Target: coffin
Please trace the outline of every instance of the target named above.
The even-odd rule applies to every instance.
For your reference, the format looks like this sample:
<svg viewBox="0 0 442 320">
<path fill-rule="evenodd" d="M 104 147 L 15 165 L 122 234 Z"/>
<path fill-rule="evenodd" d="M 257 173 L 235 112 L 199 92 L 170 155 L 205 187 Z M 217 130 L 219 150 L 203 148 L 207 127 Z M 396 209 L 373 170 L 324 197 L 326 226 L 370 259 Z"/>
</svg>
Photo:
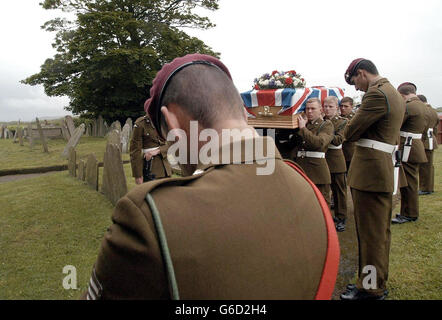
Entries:
<svg viewBox="0 0 442 320">
<path fill-rule="evenodd" d="M 344 96 L 344 91 L 340 88 L 334 87 L 330 88 L 324 87 L 312 87 L 310 88 L 300 88 L 294 89 L 288 88 L 282 89 L 254 90 L 248 91 L 241 94 L 248 116 L 248 124 L 256 128 L 285 128 L 289 129 L 298 127 L 298 119 L 303 113 L 305 109 L 306 101 L 311 98 L 319 98 L 322 103 L 327 96 L 336 96 L 340 101 Z"/>
</svg>

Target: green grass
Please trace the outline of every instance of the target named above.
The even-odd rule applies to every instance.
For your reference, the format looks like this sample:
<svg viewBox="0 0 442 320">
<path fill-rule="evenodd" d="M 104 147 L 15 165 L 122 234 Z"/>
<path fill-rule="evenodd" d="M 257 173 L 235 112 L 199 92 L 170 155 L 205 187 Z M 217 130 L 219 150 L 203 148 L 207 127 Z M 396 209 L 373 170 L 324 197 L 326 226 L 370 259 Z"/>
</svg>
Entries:
<svg viewBox="0 0 442 320">
<path fill-rule="evenodd" d="M 1 250 L 0 271 L 0 299 L 77 299 L 86 288 L 93 265 L 96 259 L 102 238 L 107 228 L 111 223 L 112 205 L 102 194 L 91 189 L 86 185 L 63 171 L 30 179 L 4 183 L 0 183 L 0 246 Z M 442 299 L 441 253 L 442 163 L 442 147 L 436 152 L 435 163 L 436 171 L 435 184 L 436 194 L 420 197 L 420 218 L 418 222 L 392 227 L 392 242 L 390 260 L 390 274 L 388 286 L 390 291 L 389 299 Z M 79 288 L 75 290 L 66 290 L 61 286 L 65 275 L 61 272 L 66 265 L 76 266 Z M 103 148 L 104 138 L 84 138 L 83 149 L 84 154 L 96 148 Z M 131 173 L 130 164 L 124 165 L 129 190 L 135 186 Z M 104 169 L 100 168 L 100 181 Z"/>
<path fill-rule="evenodd" d="M 44 153 L 42 146 L 38 139 L 31 150 L 29 143 L 26 139 L 23 146 L 20 146 L 19 143 L 13 143 L 11 139 L 0 139 L 0 172 L 4 170 L 23 169 L 45 167 L 67 164 L 67 160 L 61 156 L 66 145 L 66 141 L 62 139 L 54 139 L 48 140 L 48 145 L 49 153 Z M 106 139 L 98 137 L 82 137 L 76 148 L 77 154 L 77 163 L 79 159 L 86 159 L 90 153 L 95 153 L 99 163 L 103 161 L 106 144 Z M 129 154 L 123 154 L 123 160 L 129 160 Z"/>
</svg>

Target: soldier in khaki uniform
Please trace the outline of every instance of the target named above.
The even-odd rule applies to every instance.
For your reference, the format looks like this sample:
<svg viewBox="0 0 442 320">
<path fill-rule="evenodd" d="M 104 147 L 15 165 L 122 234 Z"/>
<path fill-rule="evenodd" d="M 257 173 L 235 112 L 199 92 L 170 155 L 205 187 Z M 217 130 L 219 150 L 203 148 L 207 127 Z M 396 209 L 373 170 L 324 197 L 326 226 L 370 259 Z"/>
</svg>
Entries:
<svg viewBox="0 0 442 320">
<path fill-rule="evenodd" d="M 167 156 L 168 144 L 160 136 L 147 115 L 137 119 L 135 122 L 131 140 L 130 143 L 130 152 L 132 172 L 135 179 L 136 184 L 140 184 L 152 180 L 171 176 L 172 172 L 170 164 L 168 161 Z M 146 169 L 146 161 L 152 161 L 148 166 Z"/>
<path fill-rule="evenodd" d="M 226 67 L 216 58 L 198 53 L 176 59 L 163 67 L 154 80 L 145 108 L 163 138 L 172 132 L 181 134 L 177 143 L 185 144 L 186 157 L 178 164 L 191 176 L 153 181 L 137 186 L 118 202 L 112 217 L 113 223 L 104 237 L 85 298 L 94 299 L 330 299 L 336 278 L 339 260 L 339 247 L 336 233 L 328 208 L 311 181 L 293 164 L 287 165 L 281 158 L 272 139 L 259 136 L 254 129 L 248 126 L 243 103 Z M 252 134 L 233 141 L 211 141 L 216 148 L 211 154 L 212 160 L 204 164 L 201 153 L 210 142 L 202 143 L 192 131 L 196 121 L 197 132 L 223 135 L 226 130 L 232 134 L 235 130 Z M 261 175 L 258 169 L 267 164 L 274 169 Z M 237 146 L 241 152 L 239 157 L 232 155 Z M 197 163 L 185 160 L 197 156 Z M 251 141 L 253 148 L 245 147 Z"/>
<path fill-rule="evenodd" d="M 334 137 L 330 144 L 326 153 L 326 159 L 330 172 L 331 178 L 331 182 L 330 186 L 333 199 L 336 229 L 339 233 L 345 231 L 345 226 L 347 214 L 347 194 L 346 171 L 347 171 L 345 159 L 342 148 L 344 139 L 343 135 L 344 129 L 347 124 L 347 119 L 343 118 L 338 115 L 338 109 L 339 101 L 335 96 L 330 96 L 324 100 L 324 104 L 323 108 L 325 115 L 325 119 L 331 121 L 334 127 Z"/>
<path fill-rule="evenodd" d="M 361 58 L 353 61 L 348 68 L 345 75 L 346 82 L 355 86 L 357 90 L 366 91 L 360 107 L 343 132 L 345 139 L 351 142 L 355 142 L 355 150 L 348 174 L 348 183 L 351 188 L 354 207 L 354 214 L 358 241 L 359 255 L 358 279 L 356 285 L 349 285 L 345 292 L 341 294 L 341 299 L 346 300 L 375 299 L 385 299 L 387 294 L 386 285 L 388 278 L 389 256 L 391 236 L 390 227 L 393 193 L 397 187 L 397 179 L 399 172 L 396 150 L 398 150 L 397 142 L 405 110 L 405 103 L 399 94 L 386 78 L 379 76 L 376 66 L 370 61 Z M 364 281 L 365 277 L 373 276 L 376 270 L 376 281 L 369 282 Z"/>
<path fill-rule="evenodd" d="M 291 156 L 298 165 L 304 170 L 307 175 L 316 185 L 326 200 L 330 207 L 329 187 L 331 180 L 329 168 L 325 156 L 328 147 L 334 136 L 334 131 L 333 124 L 328 120 L 324 120 L 321 115 L 322 109 L 320 100 L 316 98 L 310 98 L 306 104 L 306 110 L 307 120 L 302 117 L 299 120 L 299 128 L 295 130 L 295 133 L 291 140 L 292 148 Z"/>
<path fill-rule="evenodd" d="M 426 112 L 426 119 L 427 125 L 423 133 L 422 140 L 425 150 L 426 155 L 428 162 L 424 163 L 419 166 L 419 195 L 426 195 L 434 193 L 434 171 L 433 156 L 434 150 L 438 148 L 437 139 L 438 130 L 439 122 L 439 117 L 435 109 L 431 105 L 427 103 L 427 98 L 423 95 L 418 95 L 419 99 L 427 105 Z"/>
<path fill-rule="evenodd" d="M 352 98 L 348 97 L 345 97 L 341 100 L 340 105 L 341 117 L 345 118 L 349 121 L 354 117 L 355 113 L 353 110 L 354 102 Z M 348 172 L 353 155 L 355 147 L 354 142 L 344 141 L 342 147 L 346 163 L 347 171 Z"/>
<path fill-rule="evenodd" d="M 406 102 L 406 109 L 404 118 L 400 133 L 400 149 L 402 152 L 402 166 L 405 173 L 406 179 L 408 186 L 400 188 L 401 194 L 401 210 L 392 221 L 395 225 L 418 220 L 419 214 L 418 185 L 419 165 L 427 162 L 424 146 L 422 142 L 422 132 L 424 132 L 426 127 L 426 105 L 416 96 L 416 86 L 408 82 L 402 84 L 398 87 L 398 91 Z"/>
</svg>

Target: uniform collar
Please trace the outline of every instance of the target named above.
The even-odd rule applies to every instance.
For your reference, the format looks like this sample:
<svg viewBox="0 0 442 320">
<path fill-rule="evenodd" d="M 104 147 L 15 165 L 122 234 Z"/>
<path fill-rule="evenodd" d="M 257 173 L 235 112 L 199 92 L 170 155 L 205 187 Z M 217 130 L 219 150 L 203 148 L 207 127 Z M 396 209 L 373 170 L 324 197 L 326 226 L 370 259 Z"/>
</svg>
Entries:
<svg viewBox="0 0 442 320">
<path fill-rule="evenodd" d="M 409 102 L 416 101 L 420 101 L 420 99 L 416 96 L 417 97 L 412 97 L 407 100 L 406 102 L 408 103 Z"/>
<path fill-rule="evenodd" d="M 373 80 L 375 81 L 369 83 L 369 87 L 373 87 L 377 88 L 389 82 L 387 78 L 379 77 L 381 78 L 377 78 Z"/>
</svg>

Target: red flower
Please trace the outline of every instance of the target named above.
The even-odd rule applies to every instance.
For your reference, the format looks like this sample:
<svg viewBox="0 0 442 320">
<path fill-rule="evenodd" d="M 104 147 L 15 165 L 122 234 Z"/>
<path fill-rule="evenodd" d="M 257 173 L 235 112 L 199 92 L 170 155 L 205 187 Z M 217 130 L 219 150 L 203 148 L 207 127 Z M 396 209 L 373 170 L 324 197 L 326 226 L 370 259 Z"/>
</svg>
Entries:
<svg viewBox="0 0 442 320">
<path fill-rule="evenodd" d="M 295 72 L 297 71 L 292 70 L 288 72 L 294 75 L 298 74 Z"/>
<path fill-rule="evenodd" d="M 285 84 L 289 85 L 293 84 L 293 79 L 291 78 L 286 78 L 285 80 Z"/>
<path fill-rule="evenodd" d="M 304 78 L 301 78 L 301 81 L 304 82 L 305 81 Z"/>
<path fill-rule="evenodd" d="M 275 70 L 275 71 L 272 72 L 272 76 L 278 73 L 279 72 Z"/>
<path fill-rule="evenodd" d="M 254 88 L 255 90 L 259 90 L 259 85 L 257 84 L 255 84 Z"/>
</svg>

